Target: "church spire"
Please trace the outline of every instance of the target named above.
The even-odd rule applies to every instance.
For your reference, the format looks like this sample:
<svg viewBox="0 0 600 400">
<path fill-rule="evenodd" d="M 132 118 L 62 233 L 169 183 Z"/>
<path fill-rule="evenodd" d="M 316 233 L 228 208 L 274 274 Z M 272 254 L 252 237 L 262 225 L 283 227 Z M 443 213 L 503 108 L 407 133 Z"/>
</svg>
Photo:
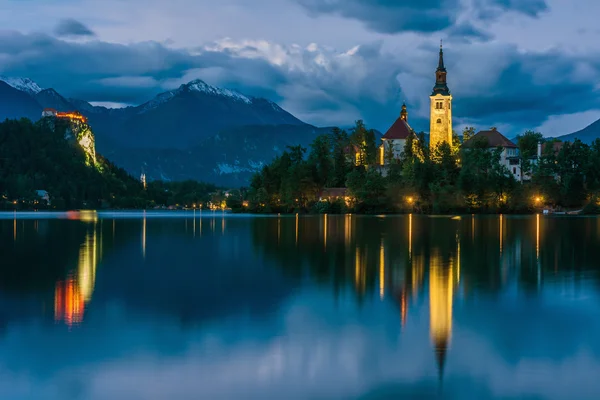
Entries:
<svg viewBox="0 0 600 400">
<path fill-rule="evenodd" d="M 439 58 L 438 65 L 436 72 L 436 81 L 435 85 L 433 89 L 432 96 L 439 94 L 445 96 L 449 96 L 450 92 L 448 88 L 446 80 L 446 76 L 447 72 L 444 64 L 443 53 L 443 49 L 442 42 L 440 42 Z"/>
<path fill-rule="evenodd" d="M 440 42 L 439 58 L 437 71 L 441 71 L 446 72 L 445 65 L 444 67 L 443 52 L 443 44 L 441 39 Z"/>
<path fill-rule="evenodd" d="M 405 120 L 403 121 L 407 122 L 408 114 L 406 104 L 403 102 L 400 115 L 402 120 Z"/>
</svg>

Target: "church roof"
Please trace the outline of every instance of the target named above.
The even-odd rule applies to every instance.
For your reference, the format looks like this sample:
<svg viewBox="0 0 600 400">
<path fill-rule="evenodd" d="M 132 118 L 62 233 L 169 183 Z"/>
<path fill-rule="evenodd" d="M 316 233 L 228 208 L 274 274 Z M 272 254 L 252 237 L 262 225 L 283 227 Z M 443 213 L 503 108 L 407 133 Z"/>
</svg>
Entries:
<svg viewBox="0 0 600 400">
<path fill-rule="evenodd" d="M 386 140 L 401 139 L 405 139 L 409 137 L 412 133 L 412 129 L 406 121 L 400 116 L 381 138 Z"/>
<path fill-rule="evenodd" d="M 487 139 L 488 147 L 493 148 L 499 147 L 508 148 L 517 148 L 517 145 L 515 144 L 495 129 L 485 130 L 479 132 L 467 141 L 463 143 L 463 147 L 467 148 L 472 147 L 474 141 L 479 138 L 483 138 Z"/>
</svg>

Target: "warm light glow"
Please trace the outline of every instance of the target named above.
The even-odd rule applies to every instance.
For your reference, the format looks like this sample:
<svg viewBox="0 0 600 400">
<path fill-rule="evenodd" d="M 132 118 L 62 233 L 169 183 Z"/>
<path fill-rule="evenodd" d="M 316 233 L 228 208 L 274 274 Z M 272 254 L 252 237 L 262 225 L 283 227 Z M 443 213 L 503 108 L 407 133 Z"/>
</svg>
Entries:
<svg viewBox="0 0 600 400">
<path fill-rule="evenodd" d="M 430 306 L 430 335 L 438 360 L 438 367 L 442 368 L 447 347 L 451 339 L 452 329 L 454 280 L 453 274 L 455 270 L 451 264 L 447 268 L 444 267 L 440 253 L 434 252 L 431 256 L 430 265 L 429 284 Z"/>
<path fill-rule="evenodd" d="M 412 214 L 413 213 L 409 214 L 409 258 L 412 258 Z"/>
<path fill-rule="evenodd" d="M 536 214 L 536 258 L 539 259 L 540 249 L 540 214 Z"/>
<path fill-rule="evenodd" d="M 406 200 L 408 204 L 412 205 L 414 202 L 414 197 L 410 196 L 406 197 Z"/>
<path fill-rule="evenodd" d="M 146 213 L 144 210 L 144 214 L 142 228 L 142 254 L 145 259 L 146 255 Z"/>
<path fill-rule="evenodd" d="M 500 254 L 502 254 L 503 248 L 503 217 L 502 213 L 499 217 L 499 226 L 500 234 L 499 232 L 500 240 Z"/>
<path fill-rule="evenodd" d="M 326 214 L 324 214 L 324 248 L 326 251 L 327 245 L 327 238 L 328 232 L 327 234 L 328 222 L 328 215 Z"/>
<path fill-rule="evenodd" d="M 75 111 L 76 112 L 70 111 L 72 112 L 58 112 L 55 114 L 57 118 L 60 118 L 72 120 L 77 120 L 84 123 L 87 123 L 87 118 Z"/>
<path fill-rule="evenodd" d="M 543 201 L 544 200 L 543 197 L 538 195 L 534 197 L 534 202 L 537 204 L 541 204 Z"/>
<path fill-rule="evenodd" d="M 379 273 L 380 293 L 380 297 L 382 300 L 384 296 L 385 284 L 385 252 L 383 238 L 381 240 L 379 259 L 380 257 Z"/>
<path fill-rule="evenodd" d="M 57 282 L 55 289 L 55 294 L 54 309 L 56 322 L 63 321 L 69 326 L 80 324 L 83 320 L 84 313 L 86 304 L 91 300 L 95 284 L 96 270 L 101 254 L 101 235 L 99 241 L 96 228 L 94 227 L 93 233 L 87 235 L 80 249 L 78 267 L 76 275 L 71 275 L 64 281 Z"/>
</svg>

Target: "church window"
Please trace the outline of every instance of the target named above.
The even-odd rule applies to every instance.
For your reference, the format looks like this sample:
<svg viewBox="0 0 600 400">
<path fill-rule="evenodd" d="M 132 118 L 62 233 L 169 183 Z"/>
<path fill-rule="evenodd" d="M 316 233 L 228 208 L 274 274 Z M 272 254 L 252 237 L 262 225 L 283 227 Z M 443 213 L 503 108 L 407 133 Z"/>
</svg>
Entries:
<svg viewBox="0 0 600 400">
<path fill-rule="evenodd" d="M 437 119 L 436 123 L 437 121 L 437 123 L 441 123 L 441 119 Z"/>
</svg>

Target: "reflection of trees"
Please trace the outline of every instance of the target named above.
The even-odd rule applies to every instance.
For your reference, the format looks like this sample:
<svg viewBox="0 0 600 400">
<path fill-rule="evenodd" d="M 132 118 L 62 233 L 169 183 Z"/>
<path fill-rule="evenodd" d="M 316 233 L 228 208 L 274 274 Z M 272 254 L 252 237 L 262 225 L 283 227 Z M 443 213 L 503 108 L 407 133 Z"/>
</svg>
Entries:
<svg viewBox="0 0 600 400">
<path fill-rule="evenodd" d="M 437 218 L 415 216 L 393 217 L 320 216 L 293 218 L 266 218 L 253 220 L 253 234 L 254 246 L 259 252 L 276 261 L 284 272 L 299 279 L 308 278 L 320 284 L 331 286 L 336 296 L 343 291 L 354 293 L 359 302 L 381 298 L 397 302 L 402 325 L 409 318 L 411 305 L 423 298 L 428 299 L 431 340 L 441 378 L 452 334 L 454 298 L 459 292 L 466 296 L 495 296 L 514 284 L 522 291 L 535 293 L 548 280 L 575 282 L 590 278 L 579 272 L 598 272 L 600 251 L 595 244 L 600 235 L 600 219 L 560 219 L 541 216 L 511 217 L 506 216 Z M 590 274 L 597 280 L 598 274 Z"/>
<path fill-rule="evenodd" d="M 14 221 L 0 220 L 0 252 L 2 259 L 0 266 L 0 287 L 1 291 L 36 292 L 42 292 L 52 290 L 56 281 L 64 278 L 68 271 L 76 265 L 79 255 L 79 248 L 86 235 L 87 227 L 82 223 L 76 221 L 40 220 L 18 220 Z"/>
</svg>

